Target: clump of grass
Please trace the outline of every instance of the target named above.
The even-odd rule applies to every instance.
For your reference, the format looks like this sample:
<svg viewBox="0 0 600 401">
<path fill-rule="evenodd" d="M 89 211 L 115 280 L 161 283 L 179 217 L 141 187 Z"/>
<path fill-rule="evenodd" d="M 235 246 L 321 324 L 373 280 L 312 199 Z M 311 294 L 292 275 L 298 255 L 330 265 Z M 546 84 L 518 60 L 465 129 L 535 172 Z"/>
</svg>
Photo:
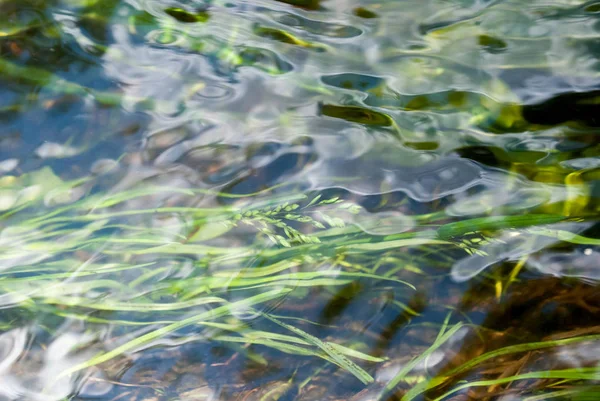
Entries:
<svg viewBox="0 0 600 401">
<path fill-rule="evenodd" d="M 267 193 L 238 196 L 203 190 L 145 186 L 112 193 L 91 194 L 69 204 L 41 206 L 40 199 L 31 199 L 5 212 L 1 219 L 3 226 L 0 284 L 4 304 L 97 324 L 109 324 L 124 328 L 146 326 L 151 329 L 60 373 L 64 377 L 146 348 L 159 338 L 175 335 L 191 327 L 207 334 L 212 340 L 230 344 L 258 345 L 289 354 L 319 358 L 344 370 L 366 385 L 374 381 L 368 366 L 387 360 L 355 349 L 341 341 L 326 341 L 270 312 L 292 297 L 304 297 L 307 291 L 345 286 L 358 282 L 390 286 L 398 294 L 415 292 L 415 286 L 401 278 L 405 272 L 420 273 L 419 263 L 451 269 L 454 257 L 443 259 L 440 253 L 451 252 L 467 255 L 485 255 L 485 245 L 498 240 L 495 233 L 504 230 L 554 238 L 571 244 L 597 244 L 597 240 L 563 230 L 552 229 L 552 224 L 578 220 L 558 215 L 517 215 L 484 217 L 455 221 L 441 213 L 413 217 L 417 223 L 411 231 L 388 235 L 372 235 L 351 224 L 353 215 L 362 212 L 361 206 L 338 197 L 298 194 L 275 196 Z M 442 376 L 435 376 L 416 384 L 402 399 L 408 401 L 448 383 L 474 366 L 498 356 L 561 345 L 590 338 L 580 337 L 566 341 L 533 343 L 491 351 Z M 594 378 L 598 371 L 586 368 L 523 373 L 495 380 L 482 380 L 456 386 L 438 400 L 469 387 L 490 386 L 521 380 L 551 378 L 572 381 Z M 430 348 L 405 366 L 384 388 L 381 397 L 394 391 L 415 366 L 440 347 L 464 325 L 463 321 L 450 325 L 447 319 Z M 140 199 L 176 194 L 181 204 L 191 204 L 201 196 L 236 198 L 234 205 L 201 207 L 173 205 L 145 208 L 138 207 Z M 67 189 L 87 180 L 62 184 Z M 414 317 L 419 313 L 399 302 Z M 281 331 L 266 328 L 265 322 L 270 322 Z M 419 261 L 416 266 L 409 267 L 407 260 Z M 194 273 L 183 273 L 191 267 Z"/>
</svg>

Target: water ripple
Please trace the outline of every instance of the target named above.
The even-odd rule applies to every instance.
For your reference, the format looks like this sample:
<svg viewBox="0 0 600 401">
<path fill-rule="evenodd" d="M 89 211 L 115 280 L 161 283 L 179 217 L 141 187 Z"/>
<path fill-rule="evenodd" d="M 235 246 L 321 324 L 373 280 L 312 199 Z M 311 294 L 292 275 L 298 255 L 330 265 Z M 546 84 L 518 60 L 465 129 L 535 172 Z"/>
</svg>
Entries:
<svg viewBox="0 0 600 401">
<path fill-rule="evenodd" d="M 597 226 L 584 221 L 598 216 L 598 129 L 600 125 L 600 2 L 568 0 L 427 0 L 422 2 L 354 0 L 59 0 L 0 0 L 0 213 L 0 398 L 8 400 L 117 399 L 369 400 L 382 397 L 382 389 L 412 360 L 417 374 L 405 376 L 401 392 L 461 360 L 469 360 L 516 340 L 545 341 L 554 324 L 573 331 L 593 324 L 598 309 L 581 296 L 577 305 L 568 305 L 543 324 L 524 318 L 516 333 L 507 327 L 506 315 L 540 302 L 519 300 L 540 289 L 539 299 L 558 299 L 574 287 L 578 295 L 597 290 L 598 276 Z M 542 215 L 569 220 L 530 228 L 477 223 Z M 250 294 L 269 294 L 269 287 L 294 291 L 255 309 L 242 303 Z M 413 360 L 443 336 L 438 327 L 458 331 L 425 360 Z M 593 364 L 574 347 L 571 354 L 557 352 L 559 363 Z M 375 375 L 375 383 L 366 386 L 342 369 L 348 355 L 362 379 Z M 262 318 L 264 312 L 288 313 L 282 325 Z M 226 318 L 212 319 L 234 301 L 243 300 Z M 532 365 L 554 368 L 555 358 L 541 363 L 535 350 Z M 509 387 L 469 395 L 494 398 Z M 450 326 L 463 317 L 470 320 L 469 330 Z M 515 364 L 498 366 L 506 372 L 527 372 Z M 443 237 L 440 233 L 458 225 L 461 235 Z M 82 364 L 98 355 L 111 356 L 99 363 Z M 560 313 L 587 320 L 568 322 Z M 404 279 L 418 290 L 405 288 Z"/>
</svg>

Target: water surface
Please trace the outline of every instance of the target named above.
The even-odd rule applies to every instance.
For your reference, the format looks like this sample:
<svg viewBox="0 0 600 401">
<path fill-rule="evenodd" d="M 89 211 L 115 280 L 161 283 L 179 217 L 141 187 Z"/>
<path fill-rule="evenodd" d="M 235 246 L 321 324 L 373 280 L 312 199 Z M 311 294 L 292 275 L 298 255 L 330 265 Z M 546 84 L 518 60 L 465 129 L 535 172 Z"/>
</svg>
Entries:
<svg viewBox="0 0 600 401">
<path fill-rule="evenodd" d="M 599 199 L 600 195 L 600 5 L 597 1 L 387 0 L 187 0 L 0 0 L 0 400 L 358 401 L 393 400 L 596 400 L 600 394 Z"/>
</svg>

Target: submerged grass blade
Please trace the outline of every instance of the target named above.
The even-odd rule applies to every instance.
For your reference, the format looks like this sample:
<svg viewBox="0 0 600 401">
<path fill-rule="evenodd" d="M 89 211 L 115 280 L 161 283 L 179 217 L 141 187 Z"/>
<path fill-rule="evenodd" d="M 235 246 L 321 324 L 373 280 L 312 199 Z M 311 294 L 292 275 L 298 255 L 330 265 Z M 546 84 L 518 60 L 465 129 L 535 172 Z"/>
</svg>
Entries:
<svg viewBox="0 0 600 401">
<path fill-rule="evenodd" d="M 290 289 L 278 289 L 254 296 L 210 310 L 177 322 L 153 331 L 128 342 L 112 350 L 94 357 L 84 362 L 74 366 L 60 373 L 58 377 L 63 377 L 93 366 L 103 363 L 121 355 L 126 352 L 144 345 L 167 334 L 188 326 L 209 319 L 215 319 L 229 314 L 233 311 L 240 308 L 244 309 L 282 296 L 290 292 Z"/>
<path fill-rule="evenodd" d="M 119 302 L 108 302 L 102 303 L 86 302 L 86 298 L 61 298 L 44 300 L 50 304 L 74 306 L 98 310 L 112 311 L 146 312 L 151 313 L 159 311 L 170 311 L 190 308 L 196 306 L 206 305 L 212 303 L 227 303 L 225 299 L 217 297 L 206 297 L 182 302 L 164 303 L 145 303 L 131 302 L 127 303 Z"/>
<path fill-rule="evenodd" d="M 515 345 L 506 347 L 485 353 L 446 373 L 445 375 L 450 376 L 459 374 L 469 370 L 487 360 L 500 356 L 516 353 L 542 349 L 547 348 L 563 346 L 589 341 L 600 341 L 600 335 L 589 335 L 587 336 L 583 336 L 559 340 L 555 340 L 539 342 L 535 342 Z"/>
<path fill-rule="evenodd" d="M 333 285 L 337 277 L 344 279 L 351 279 L 364 278 L 395 282 L 396 283 L 406 285 L 415 291 L 415 287 L 409 283 L 404 281 L 388 277 L 365 273 L 360 273 L 344 272 L 329 270 L 323 270 L 325 271 L 304 272 L 291 273 L 259 278 L 237 278 L 234 272 L 228 277 L 217 277 L 209 279 L 211 288 L 226 287 L 242 287 L 258 285 L 285 280 L 293 280 L 304 281 L 317 279 L 321 279 L 325 277 L 333 277 L 329 280 Z"/>
<path fill-rule="evenodd" d="M 532 215 L 510 216 L 493 216 L 469 219 L 443 225 L 437 230 L 438 236 L 442 239 L 447 239 L 473 232 L 485 230 L 491 230 L 507 228 L 520 228 L 540 225 L 557 223 L 569 219 L 561 215 L 533 214 Z"/>
<path fill-rule="evenodd" d="M 447 321 L 446 321 L 433 344 L 425 351 L 420 355 L 412 360 L 385 386 L 384 390 L 380 395 L 378 399 L 380 400 L 384 399 L 384 396 L 394 390 L 398 384 L 404 380 L 409 372 L 413 370 L 419 363 L 428 359 L 433 352 L 439 348 L 454 335 L 457 331 L 463 327 L 463 323 L 461 322 L 457 323 L 446 331 Z M 407 401 L 404 396 L 401 401 Z"/>
<path fill-rule="evenodd" d="M 266 313 L 262 313 L 262 316 L 282 327 L 293 332 L 304 339 L 309 343 L 319 348 L 340 366 L 356 377 L 364 384 L 368 384 L 374 381 L 373 377 L 359 366 L 350 360 L 336 348 L 328 344 L 296 327 L 283 322 Z"/>
<path fill-rule="evenodd" d="M 596 380 L 600 379 L 600 367 L 593 367 L 589 368 L 579 368 L 559 370 L 552 370 L 531 372 L 498 379 L 471 382 L 460 385 L 447 392 L 441 396 L 437 397 L 434 401 L 441 401 L 453 394 L 464 389 L 472 387 L 483 387 L 502 384 L 510 383 L 515 381 L 533 379 L 553 379 L 576 380 Z"/>
<path fill-rule="evenodd" d="M 308 346 L 312 344 L 303 338 L 263 331 L 253 331 L 248 333 L 243 333 L 244 338 L 249 339 L 269 339 L 278 341 L 287 342 Z M 382 362 L 388 360 L 385 358 L 375 357 L 333 342 L 325 342 L 336 349 L 341 353 L 347 356 L 372 362 Z"/>
<path fill-rule="evenodd" d="M 397 248 L 409 246 L 430 245 L 453 245 L 453 242 L 423 238 L 413 238 L 409 239 L 405 239 L 380 242 L 362 243 L 346 245 L 342 245 L 337 248 L 351 252 L 366 252 L 387 250 Z"/>
<path fill-rule="evenodd" d="M 254 335 L 258 333 L 244 333 L 243 337 L 221 335 L 214 337 L 215 340 L 222 341 L 236 342 L 241 343 L 262 345 L 282 351 L 291 354 L 320 357 L 339 366 L 338 362 L 319 349 L 316 350 L 305 347 L 313 345 L 307 341 L 300 338 L 289 336 L 282 337 L 276 333 L 261 332 L 261 335 Z M 384 362 L 385 358 L 379 358 L 368 355 L 337 344 L 328 342 L 327 344 L 339 351 L 340 354 L 362 360 L 373 362 Z"/>
<path fill-rule="evenodd" d="M 567 389 L 554 391 L 550 392 L 546 392 L 542 394 L 533 396 L 525 397 L 522 401 L 540 401 L 552 399 L 560 397 L 568 397 L 567 400 L 578 401 L 595 401 L 599 398 L 600 390 L 600 386 L 592 386 L 588 387 L 578 387 Z"/>
<path fill-rule="evenodd" d="M 593 245 L 600 246 L 600 239 L 587 237 L 583 236 L 563 230 L 555 230 L 543 228 L 533 228 L 528 230 L 531 234 L 541 235 L 550 237 L 555 238 L 562 241 L 580 245 Z"/>
<path fill-rule="evenodd" d="M 452 378 L 473 368 L 485 361 L 494 358 L 505 355 L 543 349 L 547 348 L 565 346 L 587 341 L 596 341 L 600 340 L 600 335 L 591 335 L 565 339 L 530 343 L 520 344 L 506 347 L 485 353 L 461 365 L 456 368 L 446 372 L 442 376 L 434 377 L 430 381 L 421 383 L 410 390 L 402 399 L 402 401 L 410 401 L 419 395 L 444 383 Z"/>
</svg>

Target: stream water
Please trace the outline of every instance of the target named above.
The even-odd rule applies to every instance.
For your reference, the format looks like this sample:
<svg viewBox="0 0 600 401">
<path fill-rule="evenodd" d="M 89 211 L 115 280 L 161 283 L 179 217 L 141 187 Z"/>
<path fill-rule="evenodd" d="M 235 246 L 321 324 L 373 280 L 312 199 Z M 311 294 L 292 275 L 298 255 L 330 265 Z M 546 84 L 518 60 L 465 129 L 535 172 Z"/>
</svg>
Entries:
<svg viewBox="0 0 600 401">
<path fill-rule="evenodd" d="M 598 400 L 600 391 L 600 2 L 573 0 L 0 0 L 0 401 L 225 401 Z"/>
</svg>

